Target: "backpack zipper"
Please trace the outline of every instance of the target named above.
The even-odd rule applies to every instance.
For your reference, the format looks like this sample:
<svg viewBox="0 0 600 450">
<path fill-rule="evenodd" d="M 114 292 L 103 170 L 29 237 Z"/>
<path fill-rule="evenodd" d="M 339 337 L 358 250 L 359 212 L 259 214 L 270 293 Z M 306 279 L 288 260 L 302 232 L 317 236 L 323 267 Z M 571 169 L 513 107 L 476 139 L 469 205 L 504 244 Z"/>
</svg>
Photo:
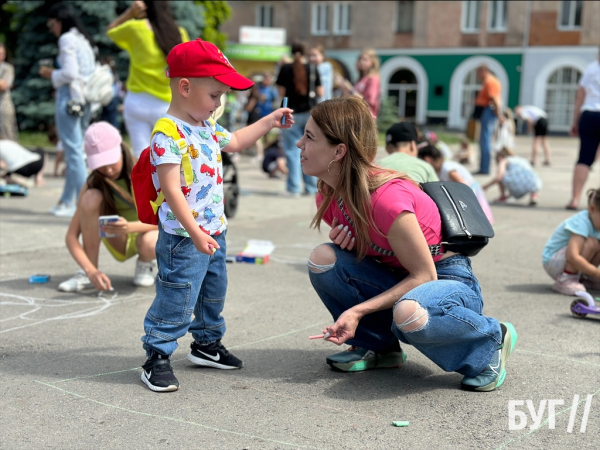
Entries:
<svg viewBox="0 0 600 450">
<path fill-rule="evenodd" d="M 445 187 L 444 185 L 440 185 L 440 187 L 443 191 L 447 197 L 455 212 L 459 220 L 461 228 L 466 234 L 469 240 L 472 238 L 472 235 L 468 230 L 459 211 L 449 193 Z"/>
</svg>

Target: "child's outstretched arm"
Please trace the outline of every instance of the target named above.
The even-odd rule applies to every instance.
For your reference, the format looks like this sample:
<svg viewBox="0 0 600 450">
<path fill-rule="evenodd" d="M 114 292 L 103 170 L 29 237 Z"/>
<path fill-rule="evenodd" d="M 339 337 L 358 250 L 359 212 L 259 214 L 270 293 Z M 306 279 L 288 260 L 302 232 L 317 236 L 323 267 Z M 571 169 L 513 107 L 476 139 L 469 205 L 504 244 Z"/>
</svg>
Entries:
<svg viewBox="0 0 600 450">
<path fill-rule="evenodd" d="M 573 271 L 581 272 L 591 277 L 600 279 L 600 269 L 590 262 L 590 261 L 597 252 L 598 241 L 592 238 L 586 238 L 583 236 L 577 234 L 571 233 L 566 252 L 567 266 Z"/>
<path fill-rule="evenodd" d="M 486 184 L 483 187 L 484 190 L 488 190 L 487 189 L 495 184 L 499 184 L 502 180 L 504 177 L 506 171 L 507 161 L 506 159 L 502 159 L 498 164 L 498 167 L 496 176 Z"/>
<path fill-rule="evenodd" d="M 169 207 L 177 219 L 185 229 L 194 243 L 198 251 L 210 255 L 214 253 L 213 248 L 220 248 L 217 242 L 210 236 L 201 231 L 195 220 L 183 193 L 181 190 L 181 181 L 180 174 L 181 166 L 178 164 L 161 164 L 157 166 L 157 172 L 162 192 Z"/>
<path fill-rule="evenodd" d="M 264 117 L 253 124 L 245 127 L 233 133 L 229 144 L 223 148 L 223 151 L 231 153 L 235 152 L 239 152 L 251 146 L 260 138 L 265 135 L 273 128 L 281 128 L 285 129 L 290 128 L 294 123 L 291 109 L 287 108 L 279 108 L 270 114 Z M 281 120 L 285 115 L 285 125 L 281 125 Z"/>
</svg>

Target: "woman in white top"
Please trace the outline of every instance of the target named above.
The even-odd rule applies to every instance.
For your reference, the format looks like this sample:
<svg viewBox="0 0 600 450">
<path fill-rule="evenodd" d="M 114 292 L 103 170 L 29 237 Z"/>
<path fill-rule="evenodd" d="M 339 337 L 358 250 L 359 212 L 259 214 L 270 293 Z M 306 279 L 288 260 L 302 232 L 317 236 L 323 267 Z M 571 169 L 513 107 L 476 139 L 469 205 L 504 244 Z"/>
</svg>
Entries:
<svg viewBox="0 0 600 450">
<path fill-rule="evenodd" d="M 95 68 L 95 55 L 93 49 L 93 41 L 85 29 L 76 13 L 68 6 L 58 4 L 51 7 L 49 11 L 47 24 L 50 32 L 59 38 L 58 43 L 59 50 L 57 61 L 59 68 L 42 67 L 38 70 L 40 76 L 51 80 L 56 92 L 55 121 L 59 136 L 64 148 L 64 158 L 67 165 L 64 188 L 58 204 L 49 211 L 55 215 L 62 217 L 72 217 L 75 212 L 78 196 L 87 177 L 87 170 L 83 157 L 83 145 L 84 135 L 89 123 L 90 115 L 90 104 L 80 103 L 84 100 L 74 98 L 82 79 L 92 74 Z M 78 115 L 73 107 L 80 110 Z"/>
<path fill-rule="evenodd" d="M 461 164 L 455 161 L 445 160 L 443 153 L 433 144 L 429 143 L 419 149 L 418 157 L 431 165 L 438 175 L 440 181 L 450 181 L 459 182 L 467 185 L 473 190 L 484 213 L 489 220 L 490 224 L 494 223 L 493 215 L 483 189 L 480 185 L 473 177 L 471 173 Z"/>
<path fill-rule="evenodd" d="M 579 158 L 573 172 L 572 191 L 572 197 L 565 209 L 576 210 L 579 204 L 581 193 L 587 179 L 590 168 L 594 161 L 600 145 L 600 62 L 596 61 L 587 67 L 580 81 L 576 96 L 572 126 L 570 133 L 573 137 L 579 135 L 580 139 L 580 149 Z"/>
</svg>

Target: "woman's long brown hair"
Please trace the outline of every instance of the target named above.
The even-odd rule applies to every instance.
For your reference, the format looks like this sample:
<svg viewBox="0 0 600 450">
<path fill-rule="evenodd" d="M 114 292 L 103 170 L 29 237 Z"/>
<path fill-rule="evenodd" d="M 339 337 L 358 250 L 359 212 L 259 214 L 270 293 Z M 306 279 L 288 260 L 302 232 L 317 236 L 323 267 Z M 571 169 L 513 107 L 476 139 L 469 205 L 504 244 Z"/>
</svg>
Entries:
<svg viewBox="0 0 600 450">
<path fill-rule="evenodd" d="M 178 27 L 174 19 L 172 10 L 168 1 L 155 1 L 145 0 L 146 10 L 146 16 L 151 24 L 155 39 L 158 46 L 166 57 L 174 46 L 182 43 L 181 35 Z"/>
<path fill-rule="evenodd" d="M 304 44 L 300 42 L 294 42 L 291 49 L 294 56 L 294 61 L 292 65 L 293 71 L 293 77 L 294 85 L 296 93 L 300 96 L 306 96 L 308 92 L 308 80 L 304 63 L 302 61 L 302 57 L 306 52 L 306 48 Z"/>
<path fill-rule="evenodd" d="M 331 145 L 346 144 L 347 152 L 339 162 L 340 168 L 337 185 L 334 189 L 322 180 L 318 180 L 318 190 L 323 196 L 323 201 L 311 223 L 311 227 L 319 229 L 323 217 L 331 202 L 341 197 L 345 204 L 354 223 L 357 253 L 360 259 L 364 258 L 371 242 L 369 235 L 369 228 L 378 230 L 373 221 L 371 202 L 371 194 L 390 180 L 405 179 L 415 183 L 407 175 L 374 165 L 378 142 L 376 124 L 365 101 L 355 96 L 349 96 L 328 100 L 320 103 L 311 110 L 311 118 L 324 134 Z"/>
<path fill-rule="evenodd" d="M 94 170 L 88 177 L 86 183 L 88 189 L 98 189 L 102 194 L 103 199 L 100 210 L 102 215 L 110 215 L 117 214 L 116 204 L 114 198 L 114 191 L 106 177 L 96 170 Z M 125 179 L 128 193 L 131 192 L 131 174 L 133 167 L 133 159 L 129 148 L 126 143 L 122 143 L 121 148 L 123 163 L 122 171 L 120 177 Z M 129 198 L 123 195 L 124 200 L 135 205 L 133 198 L 129 193 Z"/>
</svg>

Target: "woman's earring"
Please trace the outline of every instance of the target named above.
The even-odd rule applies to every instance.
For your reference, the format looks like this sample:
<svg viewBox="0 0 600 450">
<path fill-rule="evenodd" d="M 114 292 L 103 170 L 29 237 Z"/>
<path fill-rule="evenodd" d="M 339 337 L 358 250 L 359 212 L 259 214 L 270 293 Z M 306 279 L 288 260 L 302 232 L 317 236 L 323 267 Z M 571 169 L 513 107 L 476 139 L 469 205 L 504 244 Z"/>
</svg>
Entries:
<svg viewBox="0 0 600 450">
<path fill-rule="evenodd" d="M 341 172 L 341 167 L 340 170 L 338 173 L 339 174 L 331 174 L 330 169 L 331 164 L 336 161 L 334 160 L 332 160 L 328 165 L 327 172 L 328 172 L 330 176 L 335 176 L 333 177 L 339 176 Z"/>
</svg>

